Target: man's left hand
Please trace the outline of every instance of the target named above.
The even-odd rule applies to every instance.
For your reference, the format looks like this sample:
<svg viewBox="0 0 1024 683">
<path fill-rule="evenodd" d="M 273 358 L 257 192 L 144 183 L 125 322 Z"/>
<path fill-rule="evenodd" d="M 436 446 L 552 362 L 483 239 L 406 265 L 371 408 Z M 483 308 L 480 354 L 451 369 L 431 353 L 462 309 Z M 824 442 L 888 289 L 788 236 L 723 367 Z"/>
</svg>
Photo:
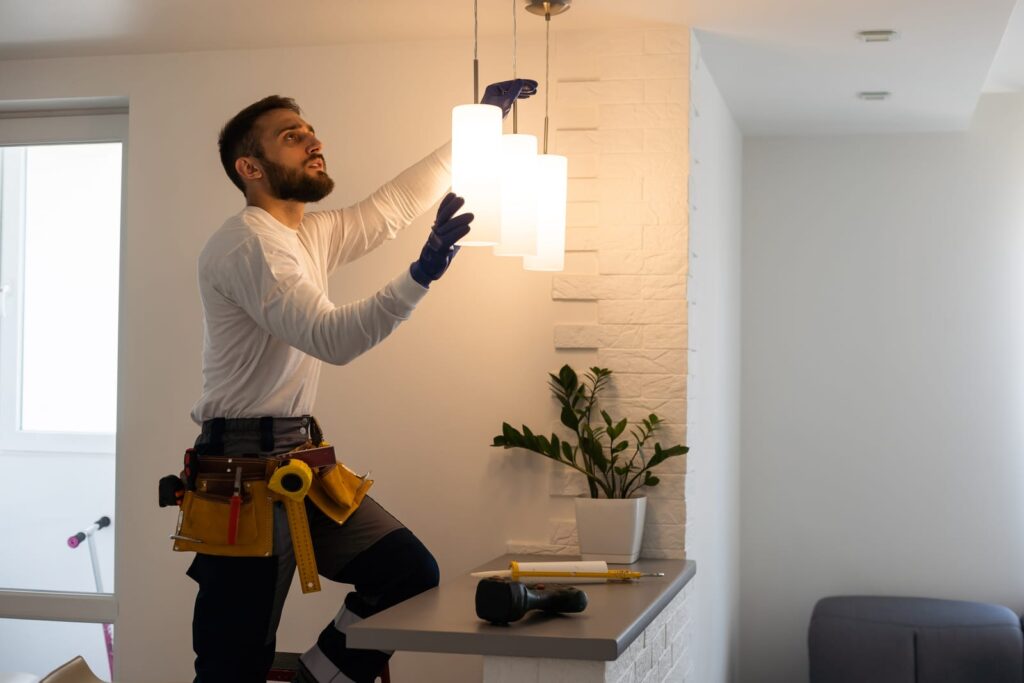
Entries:
<svg viewBox="0 0 1024 683">
<path fill-rule="evenodd" d="M 525 99 L 535 94 L 538 89 L 538 82 L 530 79 L 515 79 L 490 84 L 486 88 L 480 103 L 497 106 L 502 109 L 503 117 L 508 115 L 515 99 Z"/>
</svg>

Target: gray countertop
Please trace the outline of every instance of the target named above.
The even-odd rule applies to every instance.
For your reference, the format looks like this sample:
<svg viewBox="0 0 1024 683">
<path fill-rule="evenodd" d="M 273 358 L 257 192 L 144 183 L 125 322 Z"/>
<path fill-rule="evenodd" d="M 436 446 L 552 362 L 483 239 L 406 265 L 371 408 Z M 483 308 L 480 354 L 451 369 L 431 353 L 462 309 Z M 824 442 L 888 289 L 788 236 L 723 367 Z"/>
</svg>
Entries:
<svg viewBox="0 0 1024 683">
<path fill-rule="evenodd" d="M 666 573 L 664 578 L 645 578 L 629 583 L 580 584 L 590 600 L 587 609 L 580 614 L 554 615 L 533 611 L 519 621 L 506 626 L 491 625 L 475 615 L 475 593 L 478 580 L 466 574 L 347 628 L 347 644 L 352 648 L 608 661 L 616 659 L 678 593 L 695 574 L 695 562 L 680 560 L 640 560 L 632 565 L 614 565 L 609 568 Z M 508 568 L 509 560 L 534 561 L 566 561 L 576 558 L 504 555 L 474 570 L 479 571 Z"/>
</svg>

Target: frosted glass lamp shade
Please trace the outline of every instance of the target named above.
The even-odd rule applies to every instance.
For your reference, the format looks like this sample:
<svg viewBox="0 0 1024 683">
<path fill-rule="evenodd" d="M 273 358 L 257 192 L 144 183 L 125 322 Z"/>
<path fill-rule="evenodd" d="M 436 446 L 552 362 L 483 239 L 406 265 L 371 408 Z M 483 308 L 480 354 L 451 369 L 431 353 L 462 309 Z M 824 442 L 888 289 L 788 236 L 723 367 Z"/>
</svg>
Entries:
<svg viewBox="0 0 1024 683">
<path fill-rule="evenodd" d="M 502 131 L 502 112 L 499 107 L 491 105 L 470 104 L 455 106 L 452 111 L 452 191 L 467 200 L 461 212 L 472 212 L 474 216 L 470 232 L 459 244 L 463 246 L 491 246 L 497 244 L 500 238 L 500 162 Z"/>
<path fill-rule="evenodd" d="M 535 255 L 537 246 L 537 207 L 536 182 L 537 138 L 531 135 L 511 134 L 502 136 L 501 183 L 501 240 L 494 250 L 495 254 L 503 256 L 518 256 Z"/>
<path fill-rule="evenodd" d="M 538 247 L 537 256 L 524 256 L 524 269 L 536 271 L 564 271 L 564 259 L 566 232 L 567 172 L 567 157 L 559 155 L 543 154 L 538 156 L 536 168 L 538 204 Z"/>
</svg>

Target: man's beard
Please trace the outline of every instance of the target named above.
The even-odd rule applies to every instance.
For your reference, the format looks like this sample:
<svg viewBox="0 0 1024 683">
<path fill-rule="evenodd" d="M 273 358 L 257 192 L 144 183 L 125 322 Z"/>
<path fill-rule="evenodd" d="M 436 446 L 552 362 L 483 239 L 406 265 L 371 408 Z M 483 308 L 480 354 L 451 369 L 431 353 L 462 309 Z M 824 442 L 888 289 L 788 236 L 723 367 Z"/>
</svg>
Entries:
<svg viewBox="0 0 1024 683">
<path fill-rule="evenodd" d="M 295 170 L 273 162 L 261 156 L 260 160 L 263 166 L 271 190 L 278 199 L 285 200 L 294 200 L 304 202 L 317 202 L 324 198 L 333 190 L 334 181 L 323 171 L 313 176 L 306 174 L 304 170 Z"/>
</svg>

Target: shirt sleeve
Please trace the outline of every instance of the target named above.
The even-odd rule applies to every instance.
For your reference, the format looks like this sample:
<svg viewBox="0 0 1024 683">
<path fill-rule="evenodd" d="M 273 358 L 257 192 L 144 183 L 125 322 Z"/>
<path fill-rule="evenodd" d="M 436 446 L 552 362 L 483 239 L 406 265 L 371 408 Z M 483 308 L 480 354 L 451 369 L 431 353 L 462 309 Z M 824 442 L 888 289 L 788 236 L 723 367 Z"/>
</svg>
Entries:
<svg viewBox="0 0 1024 683">
<path fill-rule="evenodd" d="M 442 197 L 451 184 L 451 143 L 449 142 L 418 162 L 378 189 L 367 198 L 350 207 L 308 214 L 309 224 L 320 233 L 316 241 L 326 245 L 326 267 L 328 274 L 345 262 L 352 261 L 380 245 L 386 240 L 395 238 L 397 234 Z"/>
<path fill-rule="evenodd" d="M 284 246 L 253 235 L 235 250 L 228 266 L 219 271 L 217 279 L 221 293 L 239 305 L 267 333 L 316 358 L 335 365 L 344 365 L 381 342 L 408 317 L 428 290 L 414 281 L 406 269 L 373 295 L 359 301 L 339 306 L 334 305 L 320 288 L 306 275 L 294 254 Z"/>
</svg>

